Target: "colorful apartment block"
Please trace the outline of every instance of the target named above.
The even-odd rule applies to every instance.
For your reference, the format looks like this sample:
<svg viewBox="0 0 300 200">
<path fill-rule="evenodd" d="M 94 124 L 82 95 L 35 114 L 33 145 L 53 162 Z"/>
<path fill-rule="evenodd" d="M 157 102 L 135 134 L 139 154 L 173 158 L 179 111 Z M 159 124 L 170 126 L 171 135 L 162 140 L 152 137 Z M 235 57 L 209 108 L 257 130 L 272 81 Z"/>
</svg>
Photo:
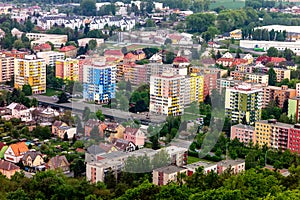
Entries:
<svg viewBox="0 0 300 200">
<path fill-rule="evenodd" d="M 175 116 L 178 115 L 182 115 L 184 111 L 184 95 L 185 83 L 184 76 L 176 75 L 171 72 L 165 72 L 161 75 L 157 75 L 151 76 L 150 81 L 150 101 L 149 110 L 154 113 L 166 115 L 171 115 Z"/>
<path fill-rule="evenodd" d="M 208 94 L 209 96 L 212 92 L 212 90 L 217 89 L 217 80 L 219 77 L 218 78 L 218 73 L 205 73 L 204 76 L 204 99 Z"/>
<path fill-rule="evenodd" d="M 223 78 L 217 79 L 217 89 L 221 92 L 227 88 L 234 87 L 234 86 L 238 86 L 241 82 L 242 81 L 234 80 L 233 77 L 226 77 L 228 78 Z"/>
<path fill-rule="evenodd" d="M 254 73 L 243 72 L 237 71 L 232 71 L 231 73 L 230 71 L 230 76 L 235 80 L 245 81 L 248 80 L 249 82 L 263 84 L 268 85 L 269 78 L 268 74 Z"/>
<path fill-rule="evenodd" d="M 144 65 L 127 64 L 129 65 L 123 65 L 123 77 L 126 81 L 129 80 L 132 84 L 137 86 L 143 84 L 148 83 L 146 82 L 147 76 L 147 70 Z"/>
<path fill-rule="evenodd" d="M 6 57 L 5 54 L 0 54 L 0 83 L 7 82 L 5 81 L 10 81 L 11 79 L 14 74 L 14 57 Z"/>
<path fill-rule="evenodd" d="M 40 58 L 44 59 L 46 64 L 50 66 L 55 66 L 56 60 L 61 60 L 65 58 L 65 55 L 62 53 L 53 51 L 49 51 L 47 52 L 39 52 L 37 53 L 37 57 Z"/>
<path fill-rule="evenodd" d="M 289 99 L 288 102 L 288 117 L 292 117 L 290 118 L 295 119 L 296 122 L 299 122 L 300 118 L 300 96 L 296 96 L 294 97 Z"/>
<path fill-rule="evenodd" d="M 261 112 L 262 104 L 261 106 L 262 98 L 262 89 L 254 87 L 252 87 L 248 84 L 243 84 L 245 85 L 240 85 L 236 87 L 226 89 L 225 98 L 225 107 L 226 115 L 234 122 L 241 123 L 244 117 L 246 118 L 246 123 L 252 125 L 256 121 L 260 120 L 261 116 Z"/>
<path fill-rule="evenodd" d="M 245 125 L 241 124 L 236 124 L 238 125 L 231 126 L 231 133 L 230 137 L 232 141 L 233 139 L 237 138 L 240 142 L 242 142 L 247 145 L 249 145 L 251 141 L 252 142 L 254 143 L 255 137 L 255 128 L 252 126 Z"/>
<path fill-rule="evenodd" d="M 296 90 L 294 89 L 289 89 L 287 85 L 283 85 L 280 87 L 272 86 L 264 87 L 263 89 L 264 93 L 263 98 L 263 107 L 267 107 L 270 101 L 274 101 L 277 102 L 279 107 L 283 108 L 284 103 L 286 100 L 287 102 L 289 98 L 292 98 L 296 96 Z"/>
<path fill-rule="evenodd" d="M 167 166 L 156 169 L 154 169 L 152 173 L 153 183 L 154 184 L 159 186 L 166 185 L 171 182 L 175 182 L 179 179 L 177 177 L 181 175 L 179 174 L 183 174 L 187 175 L 188 170 L 186 168 L 174 166 L 170 165 L 172 166 Z"/>
<path fill-rule="evenodd" d="M 292 127 L 289 133 L 288 142 L 288 149 L 289 149 L 293 152 L 300 154 L 300 124 L 295 124 L 293 128 Z"/>
<path fill-rule="evenodd" d="M 95 63 L 94 63 L 90 65 L 85 65 L 83 68 L 83 96 L 86 101 L 92 101 L 96 103 L 108 103 L 110 99 L 115 98 L 116 80 L 116 66 L 110 66 L 102 65 Z"/>
<path fill-rule="evenodd" d="M 44 59 L 38 59 L 34 56 L 29 56 L 24 59 L 15 59 L 14 64 L 14 87 L 17 88 L 22 88 L 23 85 L 28 84 L 32 87 L 32 90 L 33 94 L 41 94 L 46 92 L 46 64 Z"/>
<path fill-rule="evenodd" d="M 79 81 L 79 60 L 77 59 L 72 59 L 68 58 L 65 60 L 56 60 L 55 67 L 56 70 L 55 71 L 56 77 L 66 80 Z"/>
<path fill-rule="evenodd" d="M 5 55 L 7 57 L 11 57 L 24 59 L 25 57 L 25 55 L 29 55 L 29 54 L 28 52 L 24 52 L 18 51 L 14 49 L 15 50 L 7 51 L 2 51 L 1 53 Z"/>
<path fill-rule="evenodd" d="M 186 76 L 185 81 L 185 91 L 184 100 L 184 104 L 187 105 L 193 102 L 203 102 L 204 98 L 204 77 L 195 73 L 193 73 L 189 75 L 191 76 Z"/>
<path fill-rule="evenodd" d="M 292 70 L 281 68 L 273 68 L 276 73 L 277 81 L 277 82 L 281 82 L 282 80 L 286 79 L 290 80 L 291 74 L 290 76 L 290 71 Z"/>
<path fill-rule="evenodd" d="M 284 150 L 288 148 L 288 140 L 291 128 L 293 127 L 293 125 L 277 122 L 277 120 L 275 119 L 268 119 L 270 120 L 265 120 L 257 121 L 255 124 L 255 143 L 253 144 L 257 144 L 260 146 L 266 145 L 271 148 Z"/>
</svg>

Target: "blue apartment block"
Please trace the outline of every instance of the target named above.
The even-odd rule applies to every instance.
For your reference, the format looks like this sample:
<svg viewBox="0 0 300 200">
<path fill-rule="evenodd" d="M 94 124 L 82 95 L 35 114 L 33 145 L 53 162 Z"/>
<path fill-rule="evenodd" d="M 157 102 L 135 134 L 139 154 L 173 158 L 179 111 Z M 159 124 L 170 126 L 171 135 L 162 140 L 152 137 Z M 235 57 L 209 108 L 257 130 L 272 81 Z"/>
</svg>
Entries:
<svg viewBox="0 0 300 200">
<path fill-rule="evenodd" d="M 96 103 L 102 104 L 103 103 L 108 103 L 110 99 L 115 98 L 116 86 L 116 67 L 114 66 L 105 66 L 91 65 L 87 65 L 89 66 L 84 66 L 83 73 L 83 96 L 86 101 L 92 101 Z"/>
</svg>

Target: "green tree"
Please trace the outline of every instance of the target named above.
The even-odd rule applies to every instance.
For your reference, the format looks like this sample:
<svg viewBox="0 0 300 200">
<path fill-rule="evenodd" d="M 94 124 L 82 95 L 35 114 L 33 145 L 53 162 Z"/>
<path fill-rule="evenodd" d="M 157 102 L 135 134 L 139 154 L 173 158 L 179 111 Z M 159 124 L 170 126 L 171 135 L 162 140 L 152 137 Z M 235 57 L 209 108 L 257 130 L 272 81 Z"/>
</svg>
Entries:
<svg viewBox="0 0 300 200">
<path fill-rule="evenodd" d="M 30 85 L 29 84 L 25 84 L 24 86 L 23 84 L 22 91 L 25 95 L 26 96 L 31 96 L 32 94 L 32 89 Z"/>
<path fill-rule="evenodd" d="M 97 46 L 97 41 L 95 40 L 90 40 L 88 43 L 89 49 L 91 50 L 95 50 Z"/>
<path fill-rule="evenodd" d="M 105 120 L 105 116 L 103 115 L 102 110 L 98 109 L 96 113 L 96 115 L 99 120 L 104 121 Z"/>
<path fill-rule="evenodd" d="M 24 46 L 23 42 L 19 39 L 17 40 L 15 40 L 13 44 L 13 47 L 18 50 L 22 48 L 24 48 Z"/>
<path fill-rule="evenodd" d="M 268 71 L 269 78 L 268 83 L 269 85 L 274 86 L 276 85 L 277 80 L 277 76 L 275 71 L 272 66 Z"/>
<path fill-rule="evenodd" d="M 58 100 L 57 103 L 68 103 L 69 102 L 68 98 L 69 99 L 66 93 L 65 92 L 61 92 L 58 96 Z"/>
<path fill-rule="evenodd" d="M 83 15 L 88 16 L 92 16 L 96 15 L 96 4 L 95 0 L 83 0 L 82 2 L 81 0 L 80 6 L 82 14 Z"/>
<path fill-rule="evenodd" d="M 278 57 L 279 52 L 277 48 L 273 47 L 270 47 L 267 51 L 267 55 L 271 57 Z"/>
</svg>

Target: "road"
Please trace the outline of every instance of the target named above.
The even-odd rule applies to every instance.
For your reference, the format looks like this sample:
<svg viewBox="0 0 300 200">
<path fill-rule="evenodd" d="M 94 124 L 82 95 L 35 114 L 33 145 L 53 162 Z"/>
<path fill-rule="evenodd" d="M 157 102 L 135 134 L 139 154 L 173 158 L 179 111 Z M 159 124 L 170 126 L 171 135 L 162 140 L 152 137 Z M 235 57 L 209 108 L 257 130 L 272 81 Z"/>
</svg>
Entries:
<svg viewBox="0 0 300 200">
<path fill-rule="evenodd" d="M 74 99 L 71 103 L 67 103 L 57 104 L 53 98 L 51 97 L 40 95 L 35 95 L 32 97 L 35 97 L 39 102 L 43 103 L 50 104 L 53 106 L 67 109 L 71 109 L 74 112 L 79 113 L 77 112 L 82 112 L 84 109 L 84 107 L 88 107 L 92 112 L 96 112 L 97 110 L 101 109 L 103 114 L 106 116 L 112 117 L 116 119 L 121 119 L 125 120 L 132 119 L 142 120 L 149 121 L 153 123 L 161 123 L 165 122 L 166 116 L 158 115 L 156 115 L 149 113 L 149 119 L 147 119 L 145 113 L 137 114 L 119 110 L 117 109 L 111 109 L 103 107 L 100 105 L 93 104 L 84 102 L 83 101 L 78 99 Z"/>
</svg>

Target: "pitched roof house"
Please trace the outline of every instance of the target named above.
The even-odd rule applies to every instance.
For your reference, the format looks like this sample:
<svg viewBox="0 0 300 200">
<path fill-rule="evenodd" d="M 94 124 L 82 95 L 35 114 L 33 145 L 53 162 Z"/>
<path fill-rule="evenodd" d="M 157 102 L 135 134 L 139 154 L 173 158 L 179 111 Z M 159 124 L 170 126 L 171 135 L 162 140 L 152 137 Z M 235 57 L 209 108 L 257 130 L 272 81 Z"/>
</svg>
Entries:
<svg viewBox="0 0 300 200">
<path fill-rule="evenodd" d="M 106 151 L 105 151 L 97 145 L 91 145 L 91 146 L 87 148 L 87 150 L 85 154 L 85 162 L 93 162 L 99 160 L 98 157 L 106 153 Z"/>
<path fill-rule="evenodd" d="M 24 155 L 22 159 L 22 162 L 24 166 L 35 167 L 40 166 L 44 164 L 44 160 L 41 153 L 40 152 L 32 151 L 27 151 Z"/>
<path fill-rule="evenodd" d="M 119 150 L 117 151 L 121 151 L 130 152 L 136 150 L 136 146 L 133 142 L 124 140 L 122 139 L 118 139 L 115 138 L 112 140 L 112 144 Z"/>
<path fill-rule="evenodd" d="M 66 123 L 58 120 L 56 120 L 52 125 L 52 134 L 57 135 L 58 133 L 58 128 L 62 126 L 68 126 Z"/>
<path fill-rule="evenodd" d="M 75 58 L 77 54 L 77 48 L 75 46 L 71 45 L 67 46 L 65 46 L 60 49 L 59 51 L 64 53 L 66 57 L 70 57 Z"/>
<path fill-rule="evenodd" d="M 4 155 L 4 159 L 11 162 L 16 163 L 17 163 L 21 160 L 25 153 L 29 150 L 25 143 L 26 142 L 20 142 L 13 144 L 9 145 L 8 149 L 5 151 Z"/>
<path fill-rule="evenodd" d="M 70 172 L 70 165 L 65 156 L 64 155 L 60 156 L 58 155 L 56 156 L 51 158 L 46 165 L 46 168 L 52 170 L 56 170 L 60 169 L 64 172 L 66 173 Z"/>
<path fill-rule="evenodd" d="M 20 172 L 20 167 L 19 167 L 16 165 L 10 162 L 4 160 L 0 160 L 0 173 L 4 175 L 5 176 L 10 179 L 16 172 Z"/>
<path fill-rule="evenodd" d="M 145 140 L 145 135 L 140 129 L 134 128 L 126 127 L 124 133 L 124 140 L 133 142 L 135 145 L 140 147 L 144 146 Z"/>
<path fill-rule="evenodd" d="M 98 127 L 100 125 L 100 121 L 98 120 L 93 119 L 89 119 L 85 124 L 84 127 L 84 135 L 88 137 L 90 136 L 90 134 L 91 130 L 95 127 Z"/>
</svg>

